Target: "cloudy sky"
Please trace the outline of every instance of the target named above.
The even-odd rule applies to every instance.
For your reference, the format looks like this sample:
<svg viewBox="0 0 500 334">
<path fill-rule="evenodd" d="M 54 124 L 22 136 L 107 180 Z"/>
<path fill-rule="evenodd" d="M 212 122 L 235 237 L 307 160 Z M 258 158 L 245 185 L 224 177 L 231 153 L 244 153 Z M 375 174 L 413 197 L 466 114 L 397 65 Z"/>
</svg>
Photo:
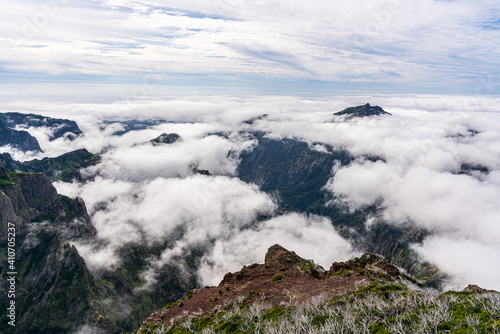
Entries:
<svg viewBox="0 0 500 334">
<path fill-rule="evenodd" d="M 403 93 L 494 94 L 499 92 L 500 7 L 496 0 L 462 1 L 425 0 L 407 1 L 393 0 L 311 1 L 245 0 L 144 0 L 134 1 L 112 0 L 75 1 L 71 0 L 26 0 L 22 1 L 4 1 L 0 15 L 0 96 L 30 96 L 87 100 L 107 99 L 111 100 L 182 94 L 328 94 L 350 91 Z"/>
</svg>

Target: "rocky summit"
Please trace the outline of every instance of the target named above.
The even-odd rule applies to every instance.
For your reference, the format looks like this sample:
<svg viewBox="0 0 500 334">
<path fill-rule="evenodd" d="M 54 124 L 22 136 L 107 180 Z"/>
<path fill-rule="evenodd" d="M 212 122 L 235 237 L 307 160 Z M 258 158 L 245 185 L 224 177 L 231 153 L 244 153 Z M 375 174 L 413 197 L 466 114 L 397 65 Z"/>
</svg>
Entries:
<svg viewBox="0 0 500 334">
<path fill-rule="evenodd" d="M 334 113 L 334 116 L 343 116 L 347 120 L 354 118 L 386 115 L 392 115 L 385 111 L 379 106 L 371 106 L 368 102 L 367 104 L 359 106 L 347 108 L 339 112 Z"/>
</svg>

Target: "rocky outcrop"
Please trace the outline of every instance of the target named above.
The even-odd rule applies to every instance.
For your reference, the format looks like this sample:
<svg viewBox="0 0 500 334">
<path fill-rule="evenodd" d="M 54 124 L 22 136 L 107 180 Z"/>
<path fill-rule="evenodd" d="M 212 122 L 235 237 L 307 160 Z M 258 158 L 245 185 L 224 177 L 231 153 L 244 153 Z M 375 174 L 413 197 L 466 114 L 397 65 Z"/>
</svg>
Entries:
<svg viewBox="0 0 500 334">
<path fill-rule="evenodd" d="M 208 287 L 190 292 L 187 296 L 151 315 L 135 333 L 306 333 L 432 333 L 436 332 L 469 333 L 487 331 L 496 327 L 500 305 L 500 294 L 493 290 L 488 291 L 472 285 L 461 291 L 449 291 L 442 293 L 431 288 L 424 288 L 376 255 L 367 254 L 346 262 L 335 262 L 320 278 L 296 271 L 296 265 L 305 260 L 275 244 L 268 252 L 266 264 L 253 264 L 234 274 L 228 273 L 218 287 Z"/>
<path fill-rule="evenodd" d="M 142 145 L 147 145 L 147 144 L 155 146 L 167 145 L 172 144 L 176 142 L 182 141 L 182 137 L 176 133 L 162 133 L 161 135 L 147 142 L 146 142 L 135 144 L 131 147 L 136 147 Z"/>
<path fill-rule="evenodd" d="M 184 317 L 194 313 L 197 317 L 208 316 L 217 312 L 235 307 L 241 308 L 258 303 L 266 304 L 270 307 L 277 307 L 285 305 L 290 305 L 292 301 L 297 305 L 316 296 L 327 296 L 331 297 L 355 290 L 360 286 L 366 286 L 376 280 L 394 282 L 409 282 L 413 280 L 379 257 L 372 254 L 366 254 L 361 257 L 347 262 L 333 263 L 331 268 L 327 271 L 316 265 L 310 260 L 303 259 L 294 252 L 289 251 L 279 245 L 270 247 L 265 257 L 265 264 L 252 264 L 235 273 L 227 273 L 217 287 L 208 287 L 190 292 L 187 297 L 175 303 L 168 305 L 162 310 L 150 316 L 141 330 L 145 328 L 154 328 L 164 324 L 168 326 L 179 317 Z"/>
<path fill-rule="evenodd" d="M 154 146 L 165 144 L 171 144 L 181 140 L 183 139 L 176 133 L 164 133 L 162 134 L 156 138 L 155 138 L 150 141 L 153 145 Z"/>
</svg>

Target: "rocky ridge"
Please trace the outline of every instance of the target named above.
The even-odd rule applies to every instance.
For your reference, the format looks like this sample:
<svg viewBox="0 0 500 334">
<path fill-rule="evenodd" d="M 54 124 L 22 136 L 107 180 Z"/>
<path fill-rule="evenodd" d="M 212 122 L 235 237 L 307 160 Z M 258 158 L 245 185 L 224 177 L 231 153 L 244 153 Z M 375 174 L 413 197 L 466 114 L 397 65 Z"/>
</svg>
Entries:
<svg viewBox="0 0 500 334">
<path fill-rule="evenodd" d="M 135 334 L 150 333 L 304 333 L 434 333 L 496 333 L 500 323 L 500 294 L 471 285 L 461 292 L 453 291 L 441 293 L 434 289 L 422 288 L 418 283 L 378 256 L 369 253 L 350 261 L 333 263 L 328 271 L 275 244 L 268 250 L 265 264 L 255 264 L 245 267 L 239 272 L 226 274 L 219 286 L 192 291 L 184 298 L 163 308 L 149 317 Z"/>
<path fill-rule="evenodd" d="M 145 325 L 136 333 L 147 333 L 146 329 L 163 324 L 171 325 L 178 319 L 189 315 L 204 316 L 209 316 L 223 310 L 228 310 L 234 307 L 245 307 L 258 303 L 264 303 L 272 307 L 287 305 L 291 302 L 300 304 L 316 296 L 325 295 L 329 298 L 354 290 L 360 286 L 368 286 L 372 280 L 381 280 L 415 282 L 413 279 L 400 272 L 398 268 L 391 265 L 378 256 L 368 253 L 358 258 L 345 262 L 334 262 L 328 271 L 316 264 L 311 260 L 306 260 L 278 245 L 271 246 L 266 255 L 264 264 L 252 264 L 235 273 L 227 273 L 217 287 L 208 287 L 190 292 L 186 298 L 175 303 L 167 305 L 164 309 L 153 314 L 146 320 Z"/>
</svg>

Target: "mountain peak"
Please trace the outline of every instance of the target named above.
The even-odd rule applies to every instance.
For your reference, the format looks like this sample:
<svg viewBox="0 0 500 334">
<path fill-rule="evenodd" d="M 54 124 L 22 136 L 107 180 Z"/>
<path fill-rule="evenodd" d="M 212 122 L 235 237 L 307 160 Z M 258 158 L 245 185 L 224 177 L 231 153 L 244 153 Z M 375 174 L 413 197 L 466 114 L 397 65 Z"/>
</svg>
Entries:
<svg viewBox="0 0 500 334">
<path fill-rule="evenodd" d="M 347 120 L 356 117 L 368 117 L 372 116 L 391 115 L 391 114 L 385 111 L 379 106 L 371 106 L 368 102 L 367 104 L 354 107 L 350 107 L 343 110 L 333 114 L 336 116 L 345 116 Z"/>
<path fill-rule="evenodd" d="M 316 264 L 311 260 L 306 260 L 298 256 L 295 252 L 289 251 L 283 247 L 277 244 L 275 244 L 269 248 L 267 253 L 265 257 L 265 265 L 280 264 L 286 267 L 291 269 L 295 269 L 300 272 L 311 275 L 316 276 L 321 272 L 326 271 L 322 267 Z"/>
<path fill-rule="evenodd" d="M 149 141 L 155 146 L 158 145 L 167 144 L 171 144 L 181 140 L 181 137 L 176 133 L 162 133 L 161 135 Z"/>
</svg>

